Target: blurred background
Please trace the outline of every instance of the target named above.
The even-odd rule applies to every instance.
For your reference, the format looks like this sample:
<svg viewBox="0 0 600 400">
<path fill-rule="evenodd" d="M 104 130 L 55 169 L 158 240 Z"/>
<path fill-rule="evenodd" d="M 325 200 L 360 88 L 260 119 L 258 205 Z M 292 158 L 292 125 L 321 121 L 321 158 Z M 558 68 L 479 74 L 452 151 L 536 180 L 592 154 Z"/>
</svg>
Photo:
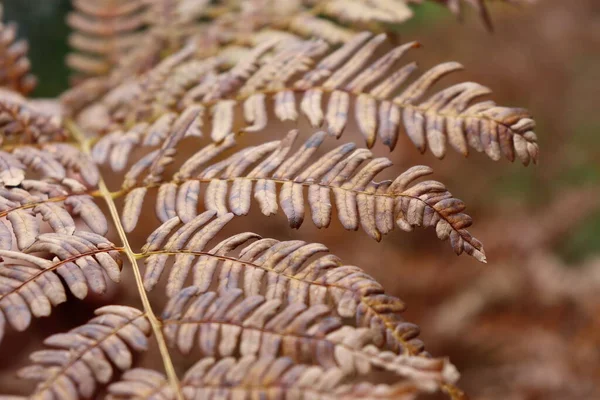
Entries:
<svg viewBox="0 0 600 400">
<path fill-rule="evenodd" d="M 458 22 L 442 7 L 428 3 L 415 8 L 416 18 L 397 28 L 401 41 L 419 40 L 424 46 L 416 56 L 423 69 L 444 61 L 457 60 L 467 67 L 459 78 L 479 82 L 491 88 L 498 104 L 527 107 L 535 116 L 541 152 L 541 165 L 525 167 L 502 160 L 496 163 L 477 153 L 466 160 L 452 152 L 441 162 L 429 154 L 421 155 L 405 140 L 393 153 L 377 145 L 374 151 L 392 158 L 397 173 L 415 164 L 431 165 L 436 173 L 434 178 L 445 183 L 455 195 L 465 201 L 475 222 L 470 231 L 485 244 L 489 264 L 482 265 L 466 256 L 456 257 L 447 243 L 440 243 L 431 231 L 417 231 L 411 234 L 396 231 L 380 243 L 373 242 L 362 232 L 345 232 L 338 222 L 321 232 L 306 222 L 299 231 L 290 231 L 282 219 L 261 221 L 262 233 L 282 240 L 292 238 L 323 242 L 348 263 L 359 265 L 384 284 L 388 293 L 401 297 L 408 305 L 405 318 L 420 325 L 427 350 L 434 355 L 448 355 L 462 373 L 460 385 L 473 399 L 535 400 L 540 399 L 600 399 L 600 126 L 600 0 L 541 0 L 527 8 L 492 4 L 495 33 L 487 33 L 474 15 L 467 15 L 463 23 Z M 70 8 L 68 0 L 4 0 L 5 19 L 19 22 L 19 35 L 29 40 L 33 71 L 41 81 L 33 96 L 52 98 L 68 87 L 68 72 L 63 62 L 68 31 L 63 18 Z M 25 362 L 32 341 L 38 342 L 50 332 L 65 330 L 90 318 L 85 311 L 133 296 L 122 284 L 104 297 L 59 307 L 73 312 L 54 312 L 52 317 L 34 323 L 26 339 L 12 334 L 11 357 L 0 357 L 0 386 L 14 392 L 22 389 L 12 379 L 15 359 Z M 252 228 L 253 219 L 243 223 Z"/>
</svg>

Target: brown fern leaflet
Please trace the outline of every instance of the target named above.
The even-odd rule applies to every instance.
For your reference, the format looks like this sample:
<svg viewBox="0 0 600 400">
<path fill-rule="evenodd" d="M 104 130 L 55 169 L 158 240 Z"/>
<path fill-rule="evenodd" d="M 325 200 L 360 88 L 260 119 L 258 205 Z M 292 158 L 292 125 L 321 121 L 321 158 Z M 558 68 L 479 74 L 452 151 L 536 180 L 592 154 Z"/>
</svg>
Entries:
<svg viewBox="0 0 600 400">
<path fill-rule="evenodd" d="M 3 17 L 3 12 L 2 5 L 0 5 L 0 86 L 20 93 L 26 95 L 34 89 L 37 83 L 37 79 L 30 72 L 31 64 L 27 56 L 28 50 L 28 43 L 24 40 L 17 40 L 17 28 L 15 24 L 10 23 L 6 24 L 1 21 Z"/>
</svg>

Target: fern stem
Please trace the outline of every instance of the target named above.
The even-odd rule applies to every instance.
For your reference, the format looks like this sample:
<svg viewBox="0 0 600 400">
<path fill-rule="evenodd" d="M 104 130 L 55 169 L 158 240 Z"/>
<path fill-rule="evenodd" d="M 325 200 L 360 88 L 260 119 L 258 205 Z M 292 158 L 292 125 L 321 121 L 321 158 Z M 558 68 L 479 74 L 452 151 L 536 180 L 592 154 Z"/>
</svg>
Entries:
<svg viewBox="0 0 600 400">
<path fill-rule="evenodd" d="M 135 254 L 130 245 L 126 234 L 120 221 L 119 214 L 111 193 L 101 176 L 98 185 L 99 191 L 104 199 L 109 209 L 112 219 L 123 245 L 124 251 L 132 267 L 139 295 L 142 302 L 145 313 L 150 323 L 158 345 L 166 374 L 178 400 L 184 399 L 179 382 L 162 330 L 162 323 L 156 316 L 152 308 L 144 287 L 140 269 Z M 76 125 L 71 121 L 67 121 L 67 127 L 80 146 L 84 153 L 90 154 L 90 143 Z"/>
</svg>

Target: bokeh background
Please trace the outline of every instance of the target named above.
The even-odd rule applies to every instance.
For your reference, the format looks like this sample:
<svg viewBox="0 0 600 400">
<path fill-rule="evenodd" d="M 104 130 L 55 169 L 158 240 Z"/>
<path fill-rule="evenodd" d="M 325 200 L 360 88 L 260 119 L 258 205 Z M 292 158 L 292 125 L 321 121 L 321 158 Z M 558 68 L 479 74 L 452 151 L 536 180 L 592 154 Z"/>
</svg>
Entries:
<svg viewBox="0 0 600 400">
<path fill-rule="evenodd" d="M 389 293 L 401 297 L 407 304 L 406 318 L 422 327 L 422 337 L 430 354 L 449 356 L 463 374 L 459 385 L 474 399 L 600 399 L 600 0 L 540 0 L 528 7 L 492 5 L 495 33 L 487 33 L 474 15 L 467 15 L 461 24 L 439 5 L 427 4 L 415 8 L 417 17 L 397 29 L 401 41 L 418 40 L 424 45 L 416 57 L 423 68 L 454 59 L 467 67 L 459 78 L 476 81 L 491 88 L 498 103 L 529 108 L 535 117 L 541 152 L 541 165 L 527 167 L 502 161 L 496 163 L 476 153 L 467 160 L 452 152 L 441 162 L 429 154 L 421 155 L 405 139 L 392 154 L 380 146 L 374 151 L 392 158 L 396 173 L 416 164 L 428 164 L 457 197 L 465 201 L 475 222 L 470 231 L 485 244 L 490 264 L 482 265 L 466 256 L 456 257 L 446 243 L 439 243 L 431 231 L 395 232 L 380 243 L 373 242 L 362 232 L 346 232 L 337 224 L 322 232 L 307 223 L 298 231 L 290 231 L 282 219 L 265 220 L 253 215 L 242 224 L 255 229 L 260 220 L 261 234 L 282 239 L 300 239 L 323 242 L 348 263 L 359 265 L 383 283 Z M 63 61 L 68 48 L 66 42 L 68 31 L 63 19 L 70 6 L 68 0 L 4 0 L 5 19 L 19 22 L 19 35 L 29 40 L 33 71 L 41 81 L 33 96 L 52 98 L 68 87 L 68 71 Z M 68 329 L 89 319 L 91 309 L 118 301 L 135 303 L 133 291 L 121 284 L 102 297 L 63 305 L 49 318 L 36 322 L 26 335 L 10 334 L 3 345 L 0 360 L 0 386 L 2 392 L 27 393 L 28 388 L 13 379 L 14 364 L 24 364 L 32 346 L 50 333 Z"/>
</svg>

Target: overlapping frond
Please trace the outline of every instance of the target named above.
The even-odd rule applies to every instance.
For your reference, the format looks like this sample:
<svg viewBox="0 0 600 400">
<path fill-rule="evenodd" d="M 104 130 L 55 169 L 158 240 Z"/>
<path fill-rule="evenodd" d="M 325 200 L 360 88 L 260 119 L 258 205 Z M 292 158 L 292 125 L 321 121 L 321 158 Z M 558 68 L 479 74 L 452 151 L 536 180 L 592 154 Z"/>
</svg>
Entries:
<svg viewBox="0 0 600 400">
<path fill-rule="evenodd" d="M 0 162 L 2 166 L 0 173 L 0 216 L 5 216 L 12 226 L 12 231 L 16 237 L 18 249 L 24 249 L 31 245 L 39 234 L 42 224 L 48 224 L 51 229 L 57 233 L 70 235 L 76 230 L 75 217 L 80 217 L 94 233 L 105 235 L 108 229 L 108 223 L 103 213 L 94 202 L 90 194 L 100 180 L 98 170 L 89 157 L 72 145 L 62 143 L 46 144 L 40 148 L 28 146 L 18 147 L 9 152 L 0 151 Z M 9 250 L 12 244 L 10 235 L 6 235 L 2 247 Z M 38 214 L 42 216 L 42 220 L 37 219 Z"/>
<path fill-rule="evenodd" d="M 33 364 L 20 370 L 18 374 L 20 378 L 39 382 L 30 398 L 59 399 L 64 400 L 90 398 L 95 394 L 98 384 L 106 384 L 114 377 L 114 365 L 121 371 L 131 369 L 133 361 L 133 353 L 146 350 L 151 329 L 149 323 L 141 312 L 134 308 L 123 306 L 106 306 L 95 310 L 97 316 L 84 325 L 75 328 L 66 333 L 51 335 L 43 343 L 50 348 L 32 353 L 30 357 Z"/>
<path fill-rule="evenodd" d="M 207 10 L 210 0 L 146 0 L 146 3 L 150 6 L 148 20 L 152 24 L 154 28 L 161 29 L 168 29 L 174 31 L 189 26 L 203 16 Z M 180 34 L 178 31 L 173 33 Z"/>
<path fill-rule="evenodd" d="M 169 275 L 166 292 L 169 297 L 177 295 L 191 274 L 193 285 L 202 293 L 214 288 L 220 292 L 238 288 L 243 289 L 246 296 L 264 295 L 266 299 L 309 305 L 330 305 L 343 318 L 355 318 L 357 326 L 373 328 L 378 334 L 377 344 L 387 343 L 385 347 L 401 354 L 420 354 L 423 350 L 423 344 L 417 337 L 419 332 L 418 327 L 403 320 L 400 315 L 405 306 L 400 299 L 385 294 L 382 286 L 358 267 L 343 265 L 338 257 L 328 254 L 328 248 L 321 244 L 298 241 L 281 242 L 274 239 L 262 239 L 259 235 L 247 232 L 231 236 L 208 249 L 207 245 L 234 215 L 228 214 L 214 219 L 215 212 L 207 211 L 182 226 L 178 217 L 174 217 L 155 230 L 149 237 L 139 257 L 144 259 L 145 270 L 143 279 L 146 290 L 152 290 L 159 281 L 170 258 L 174 260 Z"/>
<path fill-rule="evenodd" d="M 6 322 L 18 331 L 24 331 L 30 324 L 31 318 L 50 315 L 51 307 L 66 301 L 66 293 L 61 278 L 74 296 L 80 298 L 86 297 L 89 290 L 102 294 L 107 288 L 107 279 L 118 282 L 120 278 L 120 259 L 117 247 L 104 237 L 108 230 L 107 218 L 91 196 L 99 180 L 98 170 L 91 160 L 76 147 L 63 143 L 52 143 L 41 147 L 23 146 L 7 151 L 0 151 L 0 256 L 3 261 L 0 267 L 0 336 L 4 333 Z"/>
<path fill-rule="evenodd" d="M 334 0 L 320 1 L 308 0 L 307 3 L 316 4 L 318 11 L 323 13 L 332 18 L 338 18 L 346 22 L 354 24 L 359 23 L 369 23 L 371 27 L 374 21 L 387 24 L 399 24 L 409 19 L 414 15 L 410 5 L 423 3 L 428 0 L 352 0 L 348 1 L 340 0 Z M 456 16 L 461 17 L 465 4 L 475 10 L 485 25 L 487 29 L 492 30 L 492 22 L 484 0 L 431 0 L 445 6 Z M 510 0 L 499 0 L 502 1 L 512 1 Z"/>
<path fill-rule="evenodd" d="M 147 23 L 146 13 L 148 8 L 145 0 L 128 0 L 124 1 L 104 0 L 73 0 L 74 11 L 67 17 L 67 23 L 74 31 L 69 38 L 69 43 L 76 52 L 68 55 L 66 63 L 84 77 L 103 75 L 107 74 L 113 66 L 120 62 L 120 58 L 124 56 L 140 43 L 142 32 Z"/>
<path fill-rule="evenodd" d="M 54 110 L 50 110 L 41 103 L 27 100 L 15 92 L 6 90 L 0 89 L 0 145 L 25 144 L 32 144 L 66 140 L 66 131 L 62 125 L 62 117 Z"/>
<path fill-rule="evenodd" d="M 37 79 L 30 72 L 31 64 L 27 56 L 28 50 L 28 43 L 24 40 L 17 40 L 17 28 L 15 24 L 10 23 L 6 24 L 2 22 L 4 12 L 0 3 L 0 87 L 10 89 L 25 95 L 29 94 L 35 87 L 37 83 Z"/>
<path fill-rule="evenodd" d="M 329 400 L 338 399 L 379 399 L 412 400 L 428 390 L 412 382 L 403 382 L 392 385 L 376 385 L 366 382 L 346 383 L 342 371 L 334 368 L 326 369 L 316 366 L 297 364 L 285 357 L 275 359 L 247 356 L 239 359 L 231 357 L 219 359 L 208 357 L 202 358 L 187 371 L 181 382 L 185 396 L 190 399 L 202 399 L 217 396 L 225 400 L 254 398 L 269 399 Z M 149 369 L 137 368 L 124 373 L 121 381 L 111 384 L 108 389 L 111 399 L 142 399 L 159 398 L 167 400 L 176 399 L 163 374 Z"/>
<path fill-rule="evenodd" d="M 0 341 L 6 328 L 6 321 L 16 331 L 23 331 L 29 327 L 32 317 L 44 317 L 50 315 L 52 307 L 67 301 L 64 284 L 74 296 L 81 299 L 86 297 L 89 290 L 98 293 L 104 293 L 107 287 L 107 278 L 115 282 L 120 282 L 121 261 L 118 248 L 102 236 L 89 232 L 75 230 L 69 234 L 47 233 L 39 235 L 32 245 L 22 251 L 0 250 L 0 257 L 4 260 L 0 265 Z M 36 253 L 42 253 L 39 257 Z"/>
<path fill-rule="evenodd" d="M 83 111 L 78 118 L 78 122 L 83 128 L 97 132 L 124 131 L 124 125 L 133 126 L 131 130 L 140 134 L 146 132 L 150 124 L 155 128 L 159 128 L 164 137 L 171 126 L 175 119 L 174 111 L 179 110 L 182 98 L 203 85 L 215 86 L 214 80 L 218 78 L 219 82 L 226 87 L 234 86 L 238 80 L 255 70 L 258 59 L 275 45 L 276 40 L 266 40 L 250 50 L 244 50 L 241 56 L 232 57 L 232 51 L 224 51 L 215 57 L 197 58 L 198 47 L 193 41 L 179 51 L 162 60 L 157 66 L 136 79 L 132 79 L 116 87 L 100 100 Z M 225 77 L 218 77 L 218 68 L 231 67 L 230 73 Z M 147 145 L 157 144 L 152 140 Z M 160 124 L 155 126 L 153 122 Z"/>
<path fill-rule="evenodd" d="M 368 374 L 373 368 L 381 368 L 434 389 L 444 383 L 454 383 L 458 376 L 453 366 L 441 359 L 426 359 L 380 350 L 374 343 L 376 339 L 375 332 L 368 328 L 356 328 L 343 324 L 340 319 L 332 316 L 330 308 L 325 303 L 308 306 L 300 302 L 293 302 L 284 307 L 282 301 L 275 299 L 267 300 L 262 295 L 247 295 L 242 299 L 243 290 L 239 289 L 226 290 L 220 296 L 213 292 L 204 292 L 194 285 L 179 292 L 170 300 L 161 317 L 167 340 L 187 355 L 197 342 L 203 356 L 227 357 L 239 354 L 243 356 L 258 356 L 262 358 L 290 357 L 299 363 L 316 363 L 326 368 L 339 368 L 344 375 Z"/>
<path fill-rule="evenodd" d="M 124 1 L 104 0 L 74 0 L 75 11 L 70 14 L 67 20 L 74 31 L 69 39 L 71 46 L 77 51 L 67 56 L 67 64 L 79 73 L 75 82 L 87 78 L 61 96 L 61 100 L 70 114 L 74 114 L 102 96 L 111 89 L 156 66 L 164 55 L 174 53 L 189 40 L 193 40 L 197 43 L 202 40 L 194 35 L 195 30 L 192 24 L 202 15 L 207 5 L 206 1 L 190 0 L 128 0 Z"/>
<path fill-rule="evenodd" d="M 162 50 L 173 51 L 174 47 L 197 35 L 214 37 L 211 41 L 217 45 L 233 41 L 243 41 L 245 35 L 265 28 L 273 28 L 296 33 L 304 37 L 320 37 L 332 43 L 341 43 L 350 39 L 352 30 L 362 26 L 384 31 L 411 18 L 414 14 L 408 4 L 422 2 L 417 0 L 329 0 L 320 2 L 306 1 L 293 1 L 253 0 L 217 2 L 215 12 L 211 12 L 208 0 L 130 0 L 118 2 L 111 0 L 76 1 L 74 3 L 75 11 L 69 15 L 68 22 L 75 32 L 70 36 L 70 44 L 78 52 L 69 55 L 68 64 L 86 76 L 104 75 L 129 52 L 151 44 L 141 40 L 140 35 L 149 33 L 158 41 L 166 40 L 161 44 Z M 482 0 L 465 0 L 479 10 L 485 22 L 489 25 L 489 17 Z M 435 0 L 446 5 L 456 14 L 460 14 L 463 0 Z M 212 24 L 198 24 L 198 19 L 204 16 L 213 17 Z M 235 22 L 245 20 L 243 27 Z"/>
<path fill-rule="evenodd" d="M 350 38 L 344 32 L 367 28 L 374 31 L 393 32 L 399 25 L 414 17 L 413 8 L 425 0 L 325 0 L 321 1 L 309 0 L 289 0 L 284 2 L 276 0 L 245 0 L 240 2 L 228 2 L 231 7 L 228 13 L 219 13 L 212 25 L 225 24 L 235 18 L 242 18 L 246 23 L 244 27 L 232 27 L 227 25 L 230 34 L 235 36 L 268 27 L 299 34 L 305 37 L 317 37 L 322 38 L 332 43 L 338 43 Z M 475 8 L 488 28 L 491 28 L 491 22 L 483 0 L 433 0 L 446 6 L 456 15 L 460 17 L 464 3 Z"/>
<path fill-rule="evenodd" d="M 292 34 L 295 33 L 304 38 L 318 37 L 332 44 L 339 44 L 344 43 L 351 39 L 354 33 L 354 31 L 345 26 L 341 26 L 330 20 L 316 16 L 312 13 L 300 13 L 293 16 L 288 23 L 287 27 Z M 265 32 L 264 30 L 255 35 L 255 39 L 259 35 Z M 283 32 L 287 31 L 279 31 Z"/>
<path fill-rule="evenodd" d="M 399 24 L 413 17 L 413 12 L 408 4 L 410 0 L 326 0 L 328 1 L 318 2 L 318 10 L 331 18 L 336 18 L 343 22 L 357 24 L 373 24 L 373 22 L 392 24 Z"/>
<path fill-rule="evenodd" d="M 430 94 L 432 86 L 445 76 L 462 69 L 460 64 L 453 62 L 439 64 L 409 83 L 409 79 L 416 69 L 416 63 L 410 63 L 398 68 L 394 66 L 406 52 L 419 45 L 410 43 L 396 47 L 380 57 L 374 57 L 386 41 L 386 36 L 362 32 L 334 52 L 322 41 L 297 41 L 281 49 L 274 48 L 267 56 L 263 56 L 275 43 L 261 44 L 230 69 L 218 74 L 208 71 L 195 87 L 166 98 L 170 102 L 157 101 L 158 108 L 149 109 L 145 95 L 118 88 L 82 117 L 82 125 L 90 126 L 89 120 L 103 121 L 101 126 L 134 131 L 139 135 L 148 135 L 153 123 L 172 113 L 181 113 L 191 106 L 202 111 L 201 117 L 210 116 L 211 138 L 218 143 L 232 132 L 253 132 L 265 129 L 271 110 L 280 121 L 297 121 L 301 112 L 315 128 L 324 125 L 333 136 L 340 137 L 350 121 L 356 124 L 368 147 L 373 146 L 378 138 L 393 150 L 403 129 L 421 153 L 428 149 L 438 158 L 444 157 L 449 146 L 466 156 L 470 147 L 497 161 L 503 156 L 509 160 L 519 159 L 525 164 L 537 161 L 538 151 L 535 124 L 526 110 L 499 106 L 489 100 L 481 101 L 477 98 L 491 93 L 488 88 L 473 82 L 459 83 Z M 237 121 L 235 115 L 238 107 L 243 110 L 244 121 Z M 168 90 L 153 90 L 158 95 Z"/>
</svg>

